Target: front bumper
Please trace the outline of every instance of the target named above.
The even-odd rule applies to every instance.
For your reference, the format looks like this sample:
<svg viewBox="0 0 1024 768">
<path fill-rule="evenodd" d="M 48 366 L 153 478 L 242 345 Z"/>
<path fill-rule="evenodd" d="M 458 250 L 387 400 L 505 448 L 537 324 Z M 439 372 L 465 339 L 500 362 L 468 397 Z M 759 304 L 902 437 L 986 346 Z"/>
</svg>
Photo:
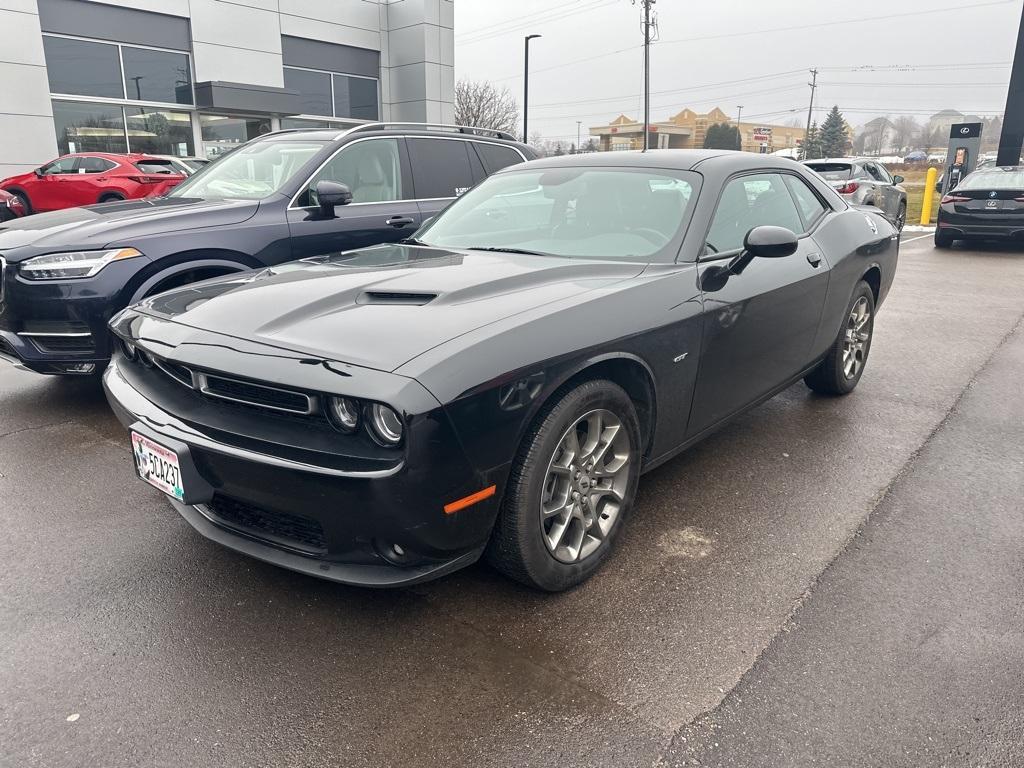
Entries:
<svg viewBox="0 0 1024 768">
<path fill-rule="evenodd" d="M 452 515 L 444 514 L 443 505 L 489 484 L 503 484 L 508 467 L 480 472 L 468 462 L 441 409 L 410 426 L 406 443 L 424 446 L 399 450 L 390 461 L 367 461 L 339 454 L 328 458 L 296 450 L 285 425 L 266 425 L 268 437 L 276 429 L 281 436 L 278 445 L 258 437 L 261 416 L 219 408 L 198 410 L 203 424 L 182 408 L 162 408 L 152 398 L 142 372 L 118 354 L 105 373 L 104 384 L 108 400 L 122 424 L 179 453 L 189 503 L 170 503 L 202 535 L 234 550 L 288 569 L 337 582 L 370 587 L 407 585 L 433 579 L 473 563 L 481 556 L 497 513 L 499 495 Z M 252 427 L 248 435 L 241 435 L 243 422 Z"/>
</svg>

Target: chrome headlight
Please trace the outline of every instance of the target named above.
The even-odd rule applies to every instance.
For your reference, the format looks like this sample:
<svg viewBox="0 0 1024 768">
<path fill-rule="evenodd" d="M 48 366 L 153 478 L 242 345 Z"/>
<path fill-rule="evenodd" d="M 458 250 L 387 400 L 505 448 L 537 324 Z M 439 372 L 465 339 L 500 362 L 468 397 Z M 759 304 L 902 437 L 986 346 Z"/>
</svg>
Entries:
<svg viewBox="0 0 1024 768">
<path fill-rule="evenodd" d="M 385 446 L 396 446 L 401 442 L 404 428 L 401 418 L 393 409 L 386 405 L 375 403 L 370 408 L 370 423 L 372 435 Z"/>
<path fill-rule="evenodd" d="M 351 398 L 341 397 L 332 397 L 327 400 L 327 409 L 329 417 L 334 426 L 344 432 L 349 433 L 353 432 L 358 428 L 360 419 L 360 407 L 358 401 Z"/>
<path fill-rule="evenodd" d="M 48 280 L 92 277 L 109 264 L 114 261 L 143 256 L 138 250 L 129 247 L 100 251 L 77 251 L 47 254 L 29 259 L 20 265 L 20 274 L 25 278 L 35 280 Z"/>
</svg>

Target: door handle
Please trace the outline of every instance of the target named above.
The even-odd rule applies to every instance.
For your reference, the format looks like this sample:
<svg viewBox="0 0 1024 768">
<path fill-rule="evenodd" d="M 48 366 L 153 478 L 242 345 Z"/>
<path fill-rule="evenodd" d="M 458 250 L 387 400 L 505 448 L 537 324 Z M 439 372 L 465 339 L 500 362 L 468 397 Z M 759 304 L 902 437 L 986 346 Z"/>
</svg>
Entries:
<svg viewBox="0 0 1024 768">
<path fill-rule="evenodd" d="M 812 267 L 816 268 L 821 264 L 822 258 L 819 253 L 809 253 L 806 257 L 808 262 Z"/>
<path fill-rule="evenodd" d="M 385 221 L 385 224 L 397 228 L 401 228 L 410 225 L 414 223 L 414 219 L 407 216 L 393 216 Z"/>
</svg>

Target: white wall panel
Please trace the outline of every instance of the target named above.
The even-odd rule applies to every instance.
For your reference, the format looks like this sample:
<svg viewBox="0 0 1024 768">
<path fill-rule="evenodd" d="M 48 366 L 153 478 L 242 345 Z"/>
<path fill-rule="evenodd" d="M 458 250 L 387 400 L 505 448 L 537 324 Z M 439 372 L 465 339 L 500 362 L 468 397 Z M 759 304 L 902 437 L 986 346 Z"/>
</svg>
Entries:
<svg viewBox="0 0 1024 768">
<path fill-rule="evenodd" d="M 338 24 L 334 24 L 298 16 L 282 15 L 280 19 L 280 28 L 281 34 L 291 36 L 375 50 L 380 50 L 381 44 L 381 34 L 379 30 L 372 30 Z"/>
<path fill-rule="evenodd" d="M 2 30 L 2 44 L 0 44 L 0 60 L 14 63 L 44 66 L 45 61 L 38 15 L 34 13 L 0 10 L 0 30 Z M 8 83 L 4 82 L 3 89 L 6 90 Z"/>
<path fill-rule="evenodd" d="M 189 0 L 83 0 L 87 1 L 164 14 L 188 18 L 189 14 Z"/>
<path fill-rule="evenodd" d="M 370 31 L 378 31 L 380 24 L 379 10 L 376 3 L 353 0 L 280 0 L 280 14 L 305 18 L 309 20 L 358 28 Z M 318 37 L 314 39 L 328 39 Z"/>
<path fill-rule="evenodd" d="M 195 65 L 197 81 L 221 81 L 252 84 L 276 87 L 283 87 L 283 67 L 281 53 L 266 53 L 194 42 Z"/>
<path fill-rule="evenodd" d="M 191 25 L 193 41 L 213 45 L 271 53 L 281 54 L 280 24 L 276 13 L 217 0 L 191 0 Z"/>
<path fill-rule="evenodd" d="M 0 114 L 0 166 L 14 169 L 4 175 L 10 175 L 31 170 L 58 156 L 55 132 L 52 116 L 28 116 L 8 114 Z"/>
</svg>

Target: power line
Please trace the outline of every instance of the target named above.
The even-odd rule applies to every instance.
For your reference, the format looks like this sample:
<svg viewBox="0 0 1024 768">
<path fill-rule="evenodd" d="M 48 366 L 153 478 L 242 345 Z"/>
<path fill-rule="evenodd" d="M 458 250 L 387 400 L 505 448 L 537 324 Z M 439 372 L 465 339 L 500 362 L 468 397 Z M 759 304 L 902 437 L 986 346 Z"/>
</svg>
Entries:
<svg viewBox="0 0 1024 768">
<path fill-rule="evenodd" d="M 522 19 L 510 20 L 501 24 L 509 25 L 487 33 L 474 35 L 468 33 L 464 36 L 459 38 L 459 45 L 470 45 L 537 25 L 556 21 L 575 16 L 582 12 L 595 10 L 616 3 L 618 0 L 589 0 L 588 4 L 570 9 L 565 8 L 545 11 L 546 16 L 534 18 L 524 17 Z"/>
</svg>

